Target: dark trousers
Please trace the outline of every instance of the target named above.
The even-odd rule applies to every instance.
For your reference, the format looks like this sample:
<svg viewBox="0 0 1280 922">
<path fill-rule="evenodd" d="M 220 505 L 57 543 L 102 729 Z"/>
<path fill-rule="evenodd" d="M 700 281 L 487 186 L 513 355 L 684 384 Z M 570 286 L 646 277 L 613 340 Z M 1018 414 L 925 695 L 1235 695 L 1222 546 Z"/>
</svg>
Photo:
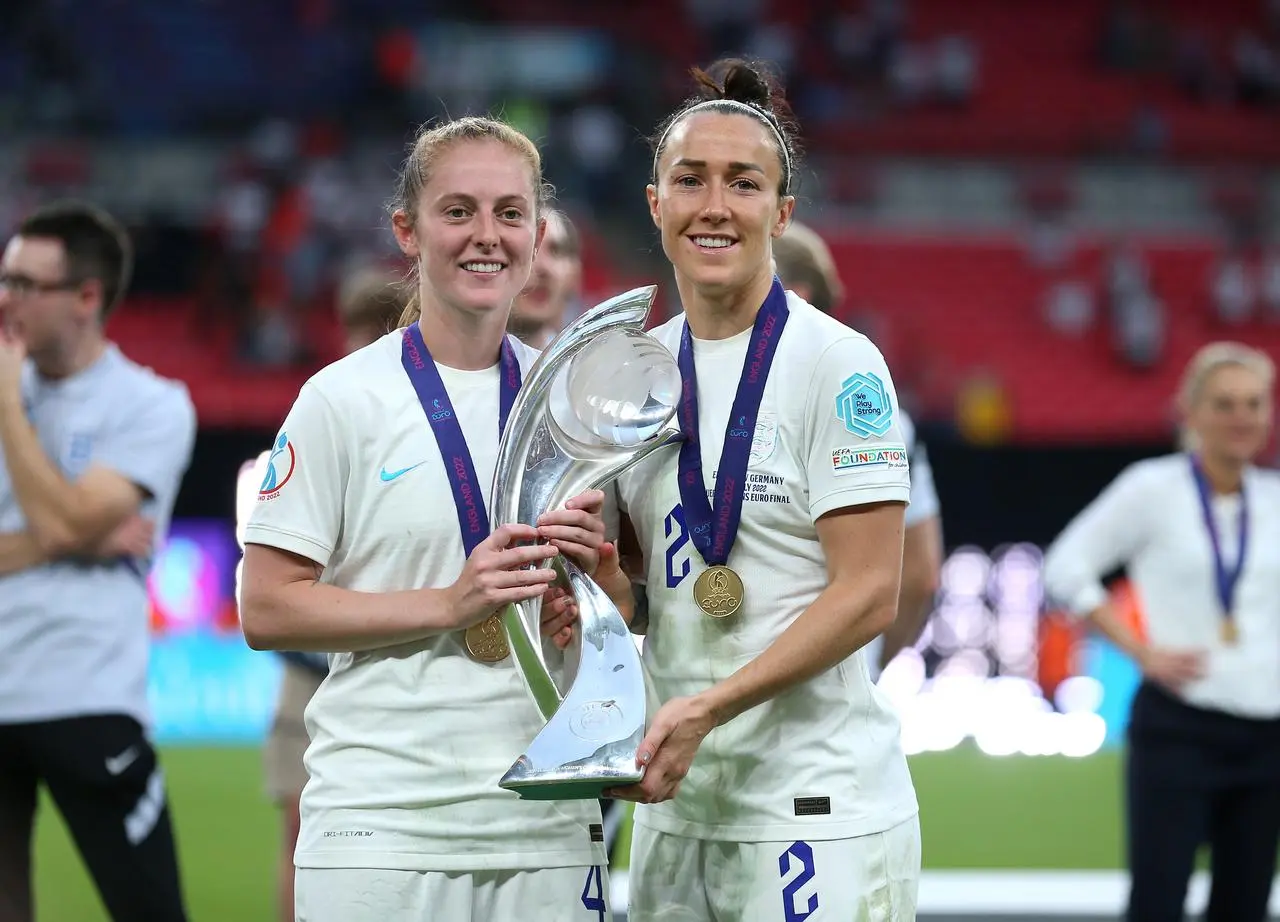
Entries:
<svg viewBox="0 0 1280 922">
<path fill-rule="evenodd" d="M 33 917 L 31 886 L 31 850 L 39 784 L 45 784 L 65 821 L 113 922 L 186 922 L 164 783 L 155 752 L 136 719 L 121 715 L 103 715 L 21 724 L 0 724 L 0 922 L 29 922 Z"/>
<path fill-rule="evenodd" d="M 1280 720 L 1252 720 L 1190 706 L 1158 687 L 1144 682 L 1135 698 L 1131 715 L 1126 778 L 1127 788 L 1128 856 L 1131 880 L 1127 922 L 1181 922 L 1197 849 L 1203 844 L 1210 845 L 1212 888 L 1205 919 L 1209 922 L 1262 922 L 1266 919 L 1280 836 Z"/>
</svg>

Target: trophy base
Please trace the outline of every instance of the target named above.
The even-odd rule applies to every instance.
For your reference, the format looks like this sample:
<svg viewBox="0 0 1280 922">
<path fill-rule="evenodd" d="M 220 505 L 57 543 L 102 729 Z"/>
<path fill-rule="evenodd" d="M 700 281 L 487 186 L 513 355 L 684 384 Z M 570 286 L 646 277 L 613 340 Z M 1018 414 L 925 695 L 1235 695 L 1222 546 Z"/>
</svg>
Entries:
<svg viewBox="0 0 1280 922">
<path fill-rule="evenodd" d="M 576 763 L 570 762 L 537 769 L 528 755 L 522 756 L 499 781 L 499 787 L 516 793 L 523 800 L 584 800 L 601 798 L 604 791 L 637 783 L 643 778 L 644 769 L 634 766 L 634 752 L 638 743 L 637 739 L 622 741 L 615 752 L 604 758 Z"/>
<path fill-rule="evenodd" d="M 604 791 L 637 783 L 643 778 L 640 773 L 629 778 L 596 779 L 568 779 L 561 781 L 534 781 L 509 783 L 503 782 L 500 786 L 517 794 L 520 799 L 535 801 L 570 800 L 596 800 L 604 798 Z"/>
</svg>

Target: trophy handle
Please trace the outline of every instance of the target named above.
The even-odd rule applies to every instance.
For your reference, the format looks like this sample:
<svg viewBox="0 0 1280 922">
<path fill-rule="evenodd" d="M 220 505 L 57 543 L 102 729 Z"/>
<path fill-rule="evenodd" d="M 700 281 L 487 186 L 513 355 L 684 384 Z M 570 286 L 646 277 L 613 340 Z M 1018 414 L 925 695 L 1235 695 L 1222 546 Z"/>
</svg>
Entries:
<svg viewBox="0 0 1280 922">
<path fill-rule="evenodd" d="M 644 770 L 635 764 L 635 753 L 646 732 L 646 686 L 632 637 L 619 611 L 607 594 L 569 559 L 562 559 L 559 565 L 578 604 L 580 615 L 580 656 L 574 681 L 563 701 L 556 700 L 547 723 L 498 784 L 526 799 L 549 800 L 597 798 L 608 788 L 635 783 L 642 779 Z M 515 645 L 526 639 L 523 630 L 510 632 Z"/>
</svg>

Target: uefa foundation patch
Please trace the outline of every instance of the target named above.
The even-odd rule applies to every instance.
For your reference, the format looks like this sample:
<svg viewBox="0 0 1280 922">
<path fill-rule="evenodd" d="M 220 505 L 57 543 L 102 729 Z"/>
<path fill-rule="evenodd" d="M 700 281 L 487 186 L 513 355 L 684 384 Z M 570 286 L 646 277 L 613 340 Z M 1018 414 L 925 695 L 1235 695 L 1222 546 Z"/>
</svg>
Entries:
<svg viewBox="0 0 1280 922">
<path fill-rule="evenodd" d="M 908 469 L 908 453 L 904 444 L 883 444 L 885 445 L 856 447 L 852 446 L 840 447 L 832 449 L 832 468 L 835 476 L 856 471 L 871 471 L 878 470 L 893 471 Z"/>
</svg>

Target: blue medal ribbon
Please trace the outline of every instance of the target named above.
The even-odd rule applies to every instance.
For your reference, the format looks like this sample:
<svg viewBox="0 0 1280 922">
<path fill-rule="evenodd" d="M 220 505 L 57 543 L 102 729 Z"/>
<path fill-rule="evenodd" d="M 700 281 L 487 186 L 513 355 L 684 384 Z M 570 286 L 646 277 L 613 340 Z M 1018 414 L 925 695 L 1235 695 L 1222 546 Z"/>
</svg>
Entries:
<svg viewBox="0 0 1280 922">
<path fill-rule="evenodd" d="M 1199 459 L 1192 454 L 1190 462 L 1200 501 L 1203 520 L 1208 532 L 1213 553 L 1217 591 L 1224 619 L 1233 627 L 1235 593 L 1246 559 L 1249 532 L 1248 521 L 1248 506 L 1243 481 L 1240 488 L 1241 506 L 1239 521 L 1238 552 L 1232 567 L 1227 567 L 1212 507 L 1212 489 L 1205 471 Z"/>
<path fill-rule="evenodd" d="M 435 435 L 452 491 L 464 547 L 464 556 L 469 557 L 475 547 L 489 535 L 490 529 L 484 498 L 484 491 L 478 481 L 472 457 L 446 388 L 423 338 L 418 323 L 405 327 L 402 340 L 402 363 Z M 508 339 L 503 337 L 500 358 L 500 417 L 498 423 L 500 438 L 521 385 L 521 371 L 514 351 Z"/>
<path fill-rule="evenodd" d="M 684 438 L 678 458 L 678 484 L 686 522 L 695 546 L 708 566 L 724 565 L 727 561 L 739 528 L 746 476 L 757 418 L 772 362 L 789 315 L 785 292 L 776 276 L 769 294 L 757 313 L 732 407 L 715 482 L 713 506 L 707 495 L 703 470 L 698 414 L 696 372 L 691 334 L 687 322 L 682 333 L 678 362 L 682 380 L 682 395 L 677 411 Z"/>
</svg>

